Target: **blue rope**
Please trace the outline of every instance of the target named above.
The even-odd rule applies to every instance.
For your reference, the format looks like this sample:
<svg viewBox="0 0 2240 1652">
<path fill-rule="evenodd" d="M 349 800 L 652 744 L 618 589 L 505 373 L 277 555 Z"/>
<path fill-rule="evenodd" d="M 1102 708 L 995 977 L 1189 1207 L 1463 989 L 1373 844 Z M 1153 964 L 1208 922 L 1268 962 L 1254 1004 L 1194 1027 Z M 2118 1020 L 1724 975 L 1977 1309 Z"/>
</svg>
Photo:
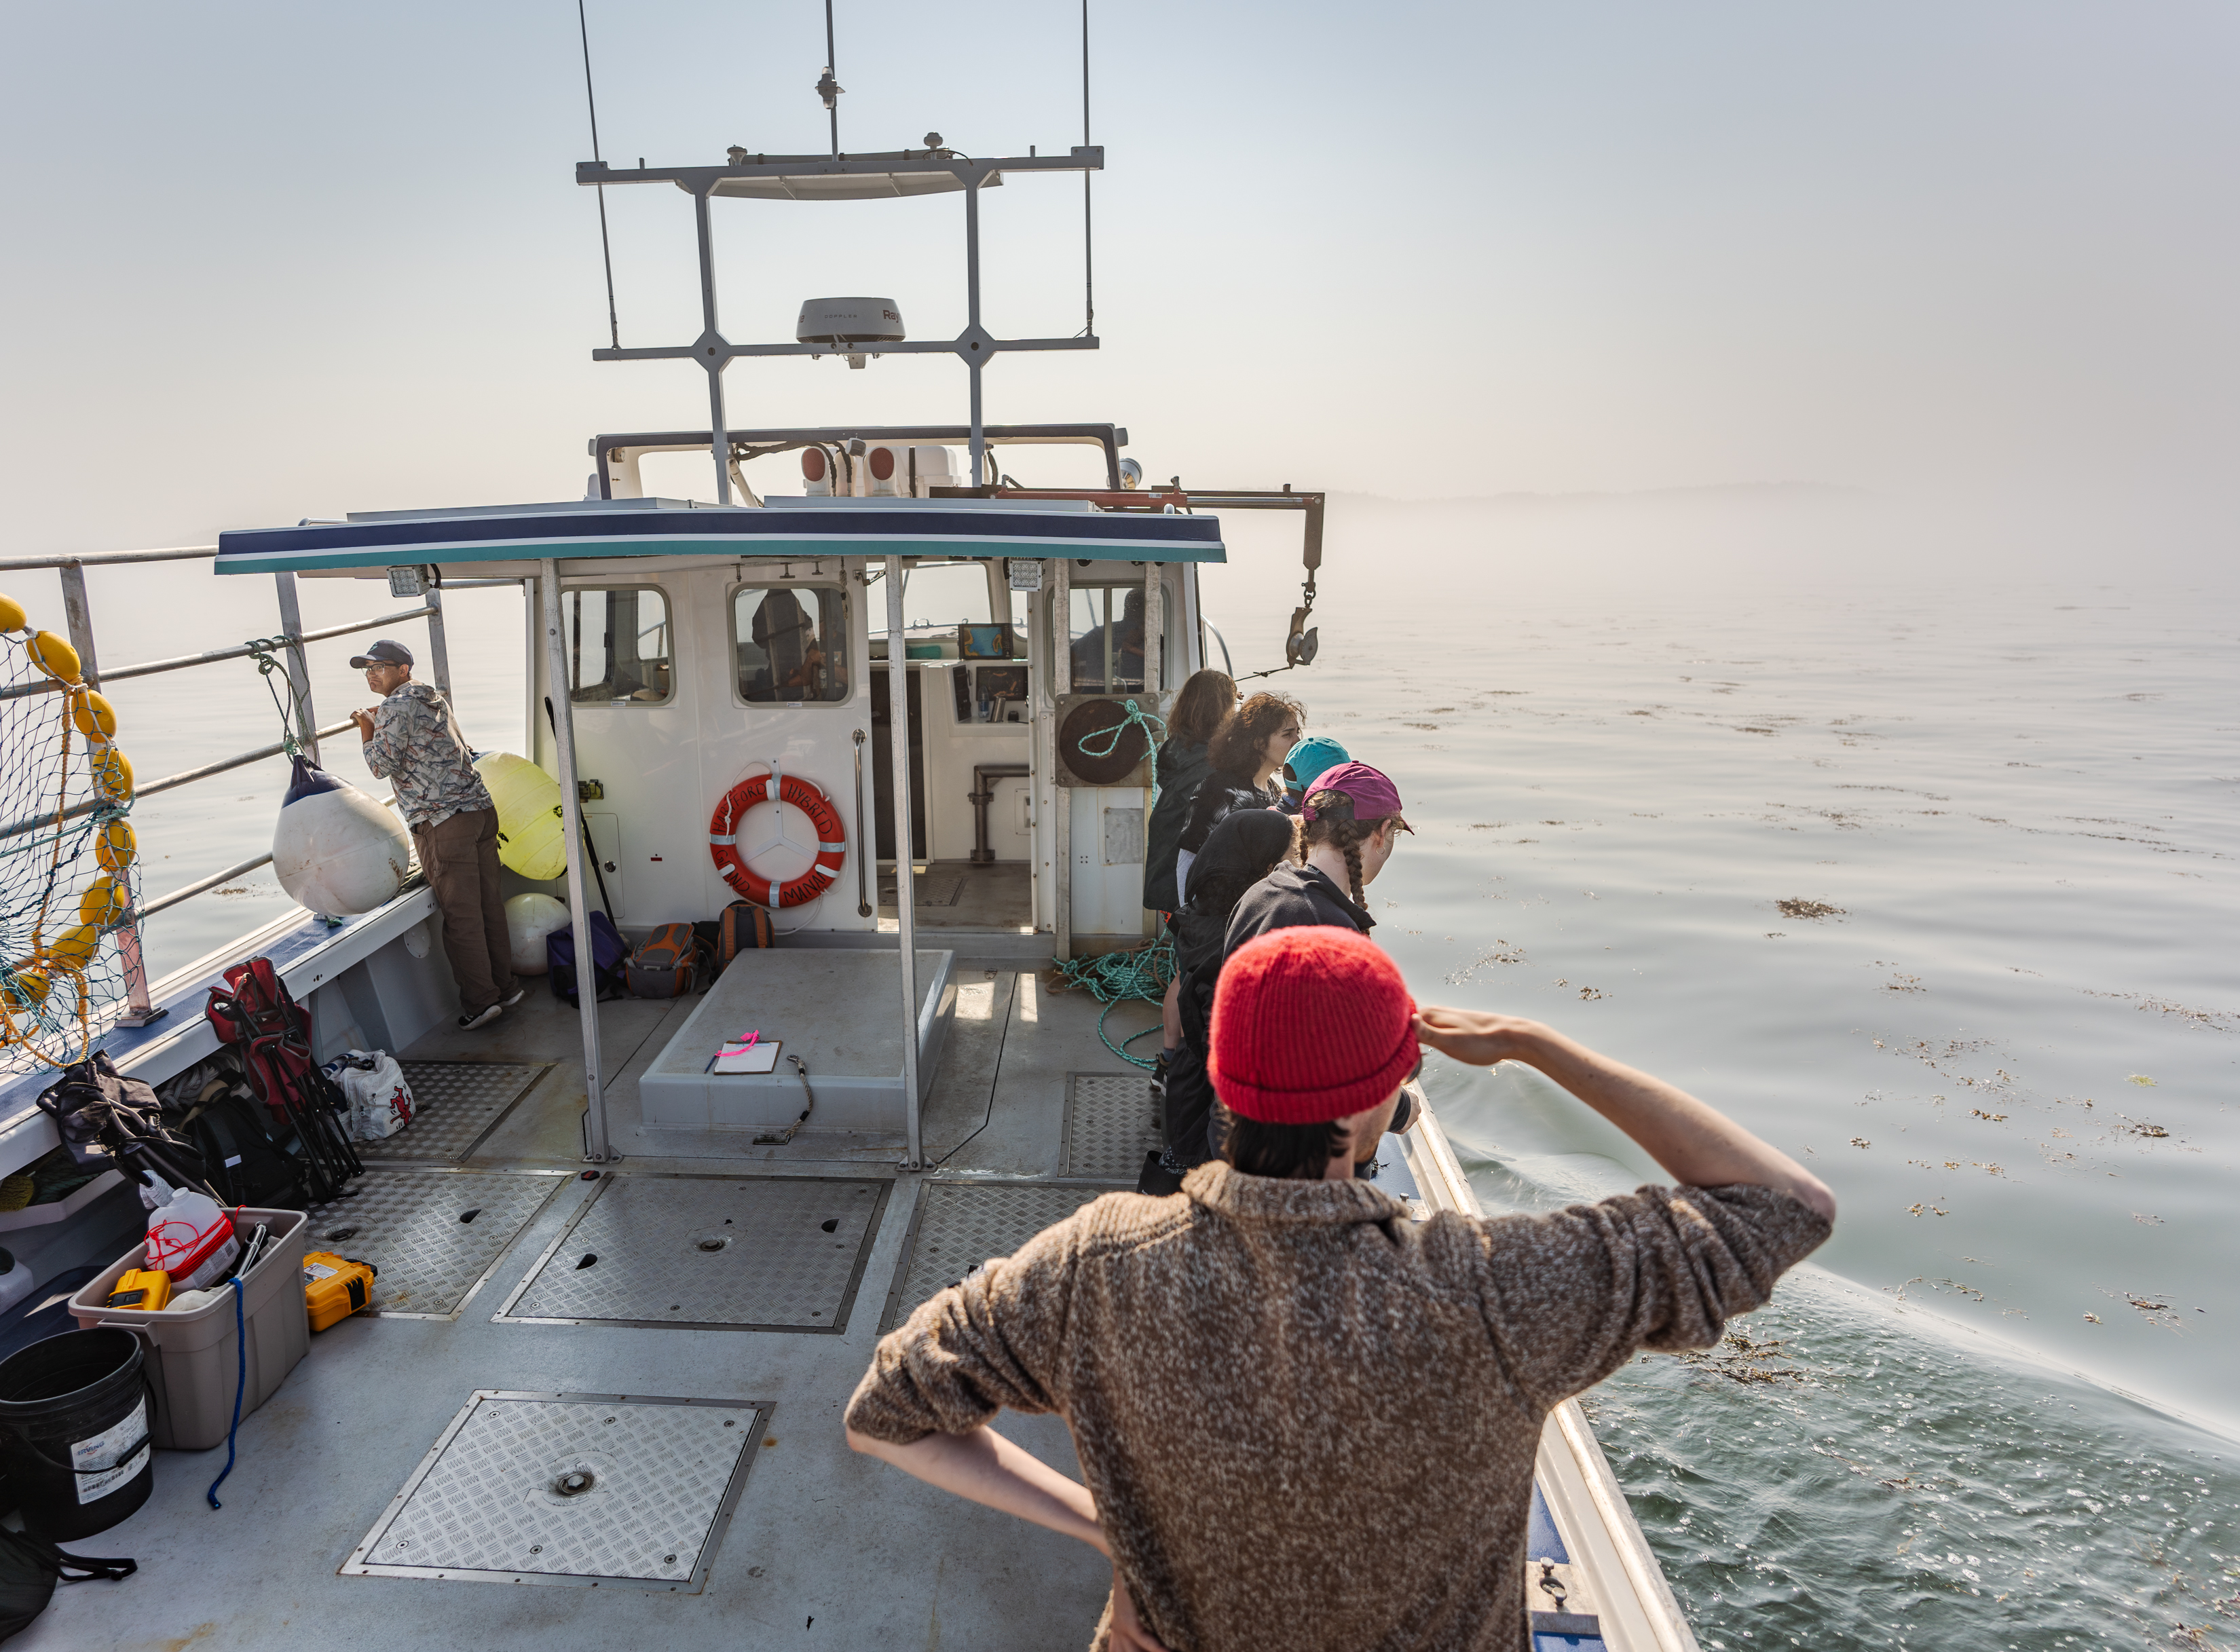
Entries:
<svg viewBox="0 0 2240 1652">
<path fill-rule="evenodd" d="M 228 1438 L 228 1458 L 226 1465 L 207 1490 L 206 1498 L 214 1510 L 223 1508 L 216 1491 L 234 1469 L 236 1457 L 236 1436 L 240 1418 L 243 1392 L 245 1388 L 245 1322 L 242 1301 L 243 1282 L 237 1273 L 229 1280 L 234 1292 L 237 1313 L 237 1394 Z"/>
</svg>

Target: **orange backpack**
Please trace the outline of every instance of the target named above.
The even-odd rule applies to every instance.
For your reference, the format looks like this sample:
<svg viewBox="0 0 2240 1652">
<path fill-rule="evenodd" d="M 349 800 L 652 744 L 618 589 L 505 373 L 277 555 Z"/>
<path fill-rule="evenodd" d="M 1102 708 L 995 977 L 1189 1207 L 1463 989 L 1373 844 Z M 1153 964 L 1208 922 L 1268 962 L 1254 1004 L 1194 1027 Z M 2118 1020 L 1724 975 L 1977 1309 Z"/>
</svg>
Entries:
<svg viewBox="0 0 2240 1652">
<path fill-rule="evenodd" d="M 625 966 L 627 986 L 631 996 L 644 998 L 666 998 L 689 995 L 698 983 L 713 976 L 705 967 L 703 946 L 691 923 L 673 923 L 660 925 L 631 953 Z"/>
</svg>

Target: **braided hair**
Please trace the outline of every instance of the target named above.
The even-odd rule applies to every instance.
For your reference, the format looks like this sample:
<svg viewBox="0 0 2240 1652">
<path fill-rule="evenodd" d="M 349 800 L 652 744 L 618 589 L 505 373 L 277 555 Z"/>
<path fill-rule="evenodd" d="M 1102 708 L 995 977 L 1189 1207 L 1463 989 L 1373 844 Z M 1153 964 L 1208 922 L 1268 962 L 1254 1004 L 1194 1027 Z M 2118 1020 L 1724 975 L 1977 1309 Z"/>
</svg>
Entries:
<svg viewBox="0 0 2240 1652">
<path fill-rule="evenodd" d="M 1294 844 L 1295 859 L 1305 865 L 1310 847 L 1328 844 L 1340 849 L 1347 863 L 1351 896 L 1357 904 L 1366 906 L 1360 848 L 1388 820 L 1400 820 L 1397 815 L 1381 816 L 1363 822 L 1355 819 L 1353 799 L 1346 793 L 1332 790 L 1312 791 L 1306 797 Z M 1314 815 L 1311 820 L 1304 818 L 1309 810 Z"/>
</svg>

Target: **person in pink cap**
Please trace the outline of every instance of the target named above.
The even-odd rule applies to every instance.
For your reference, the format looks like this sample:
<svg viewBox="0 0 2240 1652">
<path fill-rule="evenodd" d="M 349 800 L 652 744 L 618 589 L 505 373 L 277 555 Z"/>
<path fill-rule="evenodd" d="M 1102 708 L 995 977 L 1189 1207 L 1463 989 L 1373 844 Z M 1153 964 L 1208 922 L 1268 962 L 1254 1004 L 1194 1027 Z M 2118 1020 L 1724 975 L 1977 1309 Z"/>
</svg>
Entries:
<svg viewBox="0 0 2240 1652">
<path fill-rule="evenodd" d="M 1232 956 L 1246 941 L 1278 929 L 1312 924 L 1341 925 L 1365 934 L 1374 924 L 1364 891 L 1389 860 L 1401 834 L 1409 832 L 1397 788 L 1388 776 L 1367 763 L 1350 760 L 1322 773 L 1306 790 L 1300 809 L 1299 861 L 1280 864 L 1241 899 L 1232 913 L 1224 943 L 1224 956 Z"/>
<path fill-rule="evenodd" d="M 1708 1348 L 1831 1231 L 1833 1196 L 1803 1169 L 1693 1097 L 1524 1019 L 1415 1006 L 1392 960 L 1351 929 L 1302 925 L 1256 938 L 1233 956 L 1218 984 L 1210 1028 L 1214 1084 L 1233 1122 L 1221 1158 L 1197 1168 L 1174 1196 L 1109 1194 L 923 1304 L 881 1343 L 845 1414 L 850 1444 L 938 1487 L 1081 1540 L 1111 1560 L 1114 1588 L 1092 1649 L 1308 1652 L 1526 1652 L 1526 1542 L 1537 1448 L 1548 1411 L 1624 1365 L 1638 1349 Z M 1677 1182 L 1545 1215 L 1483 1218 L 1445 1210 L 1415 1222 L 1404 1204 L 1353 1176 L 1357 1154 L 1383 1132 L 1422 1042 L 1475 1065 L 1514 1059 L 1533 1066 L 1626 1133 Z M 1064 1416 L 1087 1483 L 1057 1472 L 988 1427 L 1003 1407 Z"/>
</svg>

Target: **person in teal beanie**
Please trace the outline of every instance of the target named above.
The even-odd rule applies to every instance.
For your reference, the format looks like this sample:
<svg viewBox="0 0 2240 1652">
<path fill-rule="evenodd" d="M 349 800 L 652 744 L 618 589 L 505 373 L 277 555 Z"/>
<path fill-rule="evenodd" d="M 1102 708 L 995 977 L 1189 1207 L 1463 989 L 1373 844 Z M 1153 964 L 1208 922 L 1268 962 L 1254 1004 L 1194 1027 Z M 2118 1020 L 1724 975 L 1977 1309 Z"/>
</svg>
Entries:
<svg viewBox="0 0 2240 1652">
<path fill-rule="evenodd" d="M 1279 773 L 1284 788 L 1284 798 L 1281 806 L 1283 813 L 1297 816 L 1300 811 L 1307 785 L 1331 769 L 1350 761 L 1350 754 L 1341 743 L 1330 736 L 1317 736 L 1301 740 L 1289 753 Z"/>
</svg>

